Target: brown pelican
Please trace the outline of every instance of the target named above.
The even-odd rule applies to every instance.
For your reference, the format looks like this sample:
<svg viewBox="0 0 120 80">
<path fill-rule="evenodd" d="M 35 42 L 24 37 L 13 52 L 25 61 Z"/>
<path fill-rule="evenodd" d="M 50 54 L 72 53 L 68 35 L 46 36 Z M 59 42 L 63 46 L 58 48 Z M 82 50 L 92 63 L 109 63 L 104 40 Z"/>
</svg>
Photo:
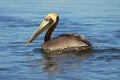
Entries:
<svg viewBox="0 0 120 80">
<path fill-rule="evenodd" d="M 83 35 L 79 35 L 74 33 L 68 34 L 63 34 L 53 39 L 51 39 L 51 35 L 53 31 L 58 23 L 59 19 L 59 16 L 55 13 L 49 13 L 44 19 L 43 21 L 38 28 L 26 43 L 27 47 L 35 38 L 36 40 L 36 37 L 46 30 L 47 30 L 46 35 L 45 33 L 44 43 L 42 45 L 42 50 L 45 52 L 50 53 L 57 52 L 61 53 L 59 52 L 75 51 L 81 51 L 91 49 L 91 43 L 87 40 L 86 39 Z"/>
</svg>

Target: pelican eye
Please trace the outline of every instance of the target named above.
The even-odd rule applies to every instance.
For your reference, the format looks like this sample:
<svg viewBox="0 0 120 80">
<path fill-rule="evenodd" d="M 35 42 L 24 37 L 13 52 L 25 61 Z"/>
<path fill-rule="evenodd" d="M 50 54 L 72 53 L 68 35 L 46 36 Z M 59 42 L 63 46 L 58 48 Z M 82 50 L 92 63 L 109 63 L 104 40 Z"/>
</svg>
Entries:
<svg viewBox="0 0 120 80">
<path fill-rule="evenodd" d="M 53 22 L 52 18 L 49 17 L 44 20 L 49 21 L 51 22 L 52 20 Z"/>
</svg>

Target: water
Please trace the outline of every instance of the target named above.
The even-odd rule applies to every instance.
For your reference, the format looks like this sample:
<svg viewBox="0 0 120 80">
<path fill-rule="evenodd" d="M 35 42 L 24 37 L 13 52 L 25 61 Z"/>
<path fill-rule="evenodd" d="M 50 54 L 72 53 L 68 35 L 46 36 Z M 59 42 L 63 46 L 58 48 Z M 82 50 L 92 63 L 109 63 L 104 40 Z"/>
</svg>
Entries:
<svg viewBox="0 0 120 80">
<path fill-rule="evenodd" d="M 6 0 L 1 0 L 0 3 L 0 80 L 120 80 L 120 24 L 120 1 L 118 0 L 82 0 L 65 0 L 67 1 L 61 0 Z M 60 21 L 57 27 L 52 36 L 53 37 L 65 33 L 69 33 L 71 32 L 86 35 L 87 39 L 91 41 L 93 45 L 98 46 L 98 47 L 92 50 L 86 52 L 76 53 L 72 53 L 57 55 L 55 55 L 51 57 L 46 57 L 49 55 L 45 55 L 40 49 L 40 47 L 43 41 L 44 37 L 44 33 L 32 43 L 31 43 L 29 47 L 25 47 L 25 43 L 27 40 L 32 34 L 43 19 L 49 12 L 56 12 L 58 13 L 60 17 Z"/>
</svg>

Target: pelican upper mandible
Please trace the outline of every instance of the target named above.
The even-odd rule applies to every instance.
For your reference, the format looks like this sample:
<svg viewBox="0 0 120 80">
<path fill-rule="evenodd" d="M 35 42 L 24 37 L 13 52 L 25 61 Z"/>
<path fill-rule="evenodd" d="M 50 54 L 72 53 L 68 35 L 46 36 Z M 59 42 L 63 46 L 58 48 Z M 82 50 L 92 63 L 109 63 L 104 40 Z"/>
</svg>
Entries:
<svg viewBox="0 0 120 80">
<path fill-rule="evenodd" d="M 57 25 L 59 20 L 59 17 L 57 13 L 49 13 L 44 19 L 43 21 L 38 28 L 26 43 L 27 46 L 43 32 L 46 30 L 47 30 L 47 31 L 44 38 L 44 43 L 43 43 L 41 48 L 42 48 L 43 51 L 47 53 L 51 53 L 56 52 L 54 53 L 59 52 L 60 54 L 60 52 L 75 51 L 81 51 L 91 49 L 91 43 L 82 35 L 77 34 L 73 33 L 67 34 L 63 34 L 53 39 L 51 39 L 51 35 L 53 31 Z"/>
</svg>

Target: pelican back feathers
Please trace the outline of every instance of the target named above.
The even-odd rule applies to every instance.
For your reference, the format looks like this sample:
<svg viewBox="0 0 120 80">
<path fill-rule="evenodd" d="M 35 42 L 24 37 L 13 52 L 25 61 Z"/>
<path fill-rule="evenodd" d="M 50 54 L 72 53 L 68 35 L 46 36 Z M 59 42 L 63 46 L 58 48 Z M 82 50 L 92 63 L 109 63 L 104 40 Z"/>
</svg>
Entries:
<svg viewBox="0 0 120 80">
<path fill-rule="evenodd" d="M 91 44 L 88 40 L 87 41 L 83 35 L 73 34 L 74 33 L 70 34 L 64 34 L 57 37 L 46 42 L 42 44 L 42 48 L 44 52 L 50 52 L 48 53 L 53 52 L 58 52 L 73 51 L 81 51 L 86 50 L 91 48 Z"/>
</svg>

